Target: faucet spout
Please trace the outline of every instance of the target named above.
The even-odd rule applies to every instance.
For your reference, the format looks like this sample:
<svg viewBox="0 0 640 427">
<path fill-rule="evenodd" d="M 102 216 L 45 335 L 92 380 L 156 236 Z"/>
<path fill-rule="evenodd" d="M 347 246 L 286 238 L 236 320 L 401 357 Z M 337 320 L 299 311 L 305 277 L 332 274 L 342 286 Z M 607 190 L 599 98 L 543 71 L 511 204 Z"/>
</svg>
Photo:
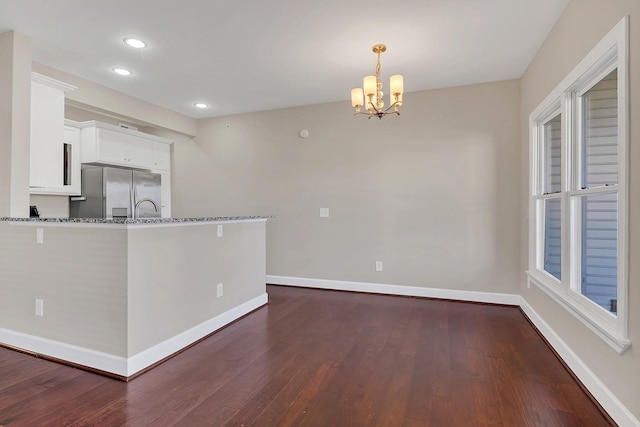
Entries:
<svg viewBox="0 0 640 427">
<path fill-rule="evenodd" d="M 155 212 L 158 212 L 158 207 L 156 203 L 151 199 L 147 198 L 144 198 L 137 202 L 135 205 L 133 216 L 133 220 L 139 218 L 139 207 L 142 203 L 147 202 L 151 203 L 153 206 L 155 210 Z"/>
</svg>

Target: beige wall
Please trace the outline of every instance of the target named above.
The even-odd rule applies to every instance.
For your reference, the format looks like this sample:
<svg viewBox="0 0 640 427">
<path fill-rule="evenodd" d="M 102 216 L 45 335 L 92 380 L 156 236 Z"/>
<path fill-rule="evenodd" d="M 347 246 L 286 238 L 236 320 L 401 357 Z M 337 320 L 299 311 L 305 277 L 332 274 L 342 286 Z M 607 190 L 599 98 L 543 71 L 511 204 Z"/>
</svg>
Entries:
<svg viewBox="0 0 640 427">
<path fill-rule="evenodd" d="M 37 206 L 41 218 L 69 218 L 69 196 L 39 195 L 30 195 L 30 204 Z"/>
<path fill-rule="evenodd" d="M 264 278 L 265 270 L 265 221 L 223 224 L 223 237 L 217 237 L 217 224 L 208 224 L 171 227 L 135 229 L 129 231 L 128 356 L 134 356 L 138 353 L 266 293 Z M 223 296 L 218 298 L 216 294 L 218 283 L 223 283 Z"/>
<path fill-rule="evenodd" d="M 521 212 L 526 209 L 528 202 L 528 116 L 533 110 L 600 40 L 626 15 L 630 15 L 630 92 L 631 97 L 630 120 L 631 126 L 629 158 L 630 162 L 630 181 L 629 194 L 630 207 L 629 260 L 629 334 L 633 346 L 623 354 L 619 355 L 575 318 L 536 287 L 527 288 L 525 279 L 522 273 L 520 292 L 528 302 L 617 397 L 636 417 L 640 419 L 640 352 L 637 346 L 640 342 L 640 266 L 637 261 L 640 255 L 640 224 L 637 220 L 640 216 L 640 159 L 639 152 L 640 118 L 640 86 L 637 78 L 640 73 L 640 3 L 636 0 L 573 0 L 569 5 L 532 62 L 521 81 L 521 154 Z M 520 232 L 522 236 L 520 271 L 527 269 L 528 244 L 528 224 L 523 215 Z"/>
<path fill-rule="evenodd" d="M 30 117 L 31 79 L 31 42 L 29 38 L 18 32 L 12 31 L 0 34 L 0 216 L 29 217 Z"/>
<path fill-rule="evenodd" d="M 123 357 L 127 357 L 127 229 L 100 229 L 92 228 L 44 227 L 44 244 L 36 244 L 36 225 L 11 225 L 0 221 L 0 320 L 0 328 L 74 345 Z M 34 316 L 36 298 L 44 300 L 44 317 Z"/>
<path fill-rule="evenodd" d="M 173 146 L 173 207 L 175 216 L 276 214 L 277 218 L 267 223 L 267 274 L 276 275 L 492 292 L 517 293 L 519 238 L 519 81 L 492 83 L 407 94 L 401 116 L 368 120 L 364 117 L 353 117 L 348 101 L 203 120 L 199 121 L 198 138 Z M 319 208 L 330 208 L 330 218 L 319 218 Z M 375 272 L 375 260 L 383 261 L 384 271 Z M 310 135 L 306 140 L 299 136 L 300 129 L 308 129 Z"/>
<path fill-rule="evenodd" d="M 37 224 L 15 225 L 0 221 L 0 329 L 55 341 L 126 358 L 133 356 L 265 294 L 265 221 L 223 223 L 223 237 L 217 237 L 217 224 L 206 224 L 151 227 L 128 229 L 124 227 L 86 227 L 80 224 L 62 225 L 40 225 L 44 233 L 43 245 L 36 242 Z M 35 298 L 44 300 L 44 317 L 35 316 Z M 217 283 L 224 283 L 224 296 L 216 298 Z"/>
</svg>

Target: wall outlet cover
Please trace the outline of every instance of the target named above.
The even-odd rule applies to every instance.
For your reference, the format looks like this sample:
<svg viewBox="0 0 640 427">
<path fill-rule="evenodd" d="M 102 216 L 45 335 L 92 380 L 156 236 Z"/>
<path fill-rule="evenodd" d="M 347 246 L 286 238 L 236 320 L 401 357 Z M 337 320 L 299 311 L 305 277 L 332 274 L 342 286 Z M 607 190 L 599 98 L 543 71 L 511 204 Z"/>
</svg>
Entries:
<svg viewBox="0 0 640 427">
<path fill-rule="evenodd" d="M 219 298 L 223 296 L 223 283 L 218 283 L 217 286 L 217 297 Z"/>
<path fill-rule="evenodd" d="M 43 300 L 41 299 L 35 299 L 35 315 L 41 317 L 43 317 Z"/>
</svg>

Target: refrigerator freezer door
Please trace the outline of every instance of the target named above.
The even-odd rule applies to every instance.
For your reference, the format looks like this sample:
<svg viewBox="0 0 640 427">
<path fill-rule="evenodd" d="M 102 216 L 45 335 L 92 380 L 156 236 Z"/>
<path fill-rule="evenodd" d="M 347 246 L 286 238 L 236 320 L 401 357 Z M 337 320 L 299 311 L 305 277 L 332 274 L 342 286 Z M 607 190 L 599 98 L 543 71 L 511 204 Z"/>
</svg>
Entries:
<svg viewBox="0 0 640 427">
<path fill-rule="evenodd" d="M 133 171 L 133 184 L 134 208 L 137 203 L 141 202 L 138 207 L 138 218 L 150 218 L 161 217 L 161 174 L 137 171 Z M 148 201 L 140 202 L 144 199 L 148 199 L 153 201 L 155 205 Z"/>
<path fill-rule="evenodd" d="M 107 167 L 103 169 L 103 179 L 105 203 L 105 213 L 104 218 L 112 219 L 113 218 L 132 218 L 131 199 L 131 194 L 132 174 L 130 170 Z"/>
</svg>

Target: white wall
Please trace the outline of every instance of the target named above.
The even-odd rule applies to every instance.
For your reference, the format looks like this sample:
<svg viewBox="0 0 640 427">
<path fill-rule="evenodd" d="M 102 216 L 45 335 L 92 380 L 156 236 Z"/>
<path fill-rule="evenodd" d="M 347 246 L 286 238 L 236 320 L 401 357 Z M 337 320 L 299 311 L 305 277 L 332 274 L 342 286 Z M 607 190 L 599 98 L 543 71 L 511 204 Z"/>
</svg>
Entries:
<svg viewBox="0 0 640 427">
<path fill-rule="evenodd" d="M 629 215 L 630 219 L 629 242 L 629 336 L 633 346 L 623 354 L 619 355 L 567 311 L 535 286 L 527 288 L 523 272 L 520 281 L 520 293 L 569 347 L 603 383 L 636 417 L 640 418 L 640 334 L 640 288 L 640 265 L 637 261 L 640 253 L 640 209 L 640 158 L 638 154 L 640 129 L 640 88 L 637 78 L 640 73 L 640 24 L 640 3 L 636 0 L 572 0 L 527 70 L 521 81 L 521 154 L 521 212 L 526 209 L 528 202 L 528 116 L 533 110 L 600 40 L 626 15 L 630 15 L 630 81 L 631 101 L 630 116 L 631 130 L 629 156 L 630 160 Z M 520 232 L 522 236 L 520 271 L 524 272 L 527 268 L 528 246 L 528 222 L 523 216 Z"/>
<path fill-rule="evenodd" d="M 517 293 L 519 246 L 519 82 L 509 81 L 406 94 L 402 115 L 376 119 L 353 117 L 348 101 L 203 120 L 199 121 L 197 139 L 173 145 L 173 210 L 179 216 L 261 214 L 278 216 L 267 224 L 267 273 L 273 275 L 490 292 Z M 330 218 L 319 218 L 319 208 L 330 208 Z M 383 261 L 384 272 L 375 272 L 375 260 Z M 310 136 L 305 140 L 298 135 L 301 129 L 309 129 Z"/>
</svg>

